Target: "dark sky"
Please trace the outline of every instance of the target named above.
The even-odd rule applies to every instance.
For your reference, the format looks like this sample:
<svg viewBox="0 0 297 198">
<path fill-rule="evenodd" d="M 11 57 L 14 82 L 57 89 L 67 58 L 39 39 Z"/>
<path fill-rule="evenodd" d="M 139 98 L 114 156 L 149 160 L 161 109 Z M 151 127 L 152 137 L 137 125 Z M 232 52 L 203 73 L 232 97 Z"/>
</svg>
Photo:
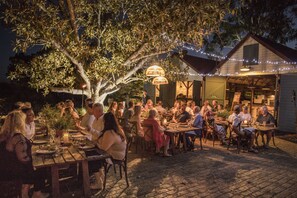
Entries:
<svg viewBox="0 0 297 198">
<path fill-rule="evenodd" d="M 0 80 L 2 81 L 6 79 L 6 76 L 7 68 L 9 64 L 9 57 L 13 56 L 15 54 L 13 51 L 13 47 L 12 47 L 14 40 L 15 36 L 16 35 L 9 30 L 1 26 L 0 26 Z"/>
</svg>

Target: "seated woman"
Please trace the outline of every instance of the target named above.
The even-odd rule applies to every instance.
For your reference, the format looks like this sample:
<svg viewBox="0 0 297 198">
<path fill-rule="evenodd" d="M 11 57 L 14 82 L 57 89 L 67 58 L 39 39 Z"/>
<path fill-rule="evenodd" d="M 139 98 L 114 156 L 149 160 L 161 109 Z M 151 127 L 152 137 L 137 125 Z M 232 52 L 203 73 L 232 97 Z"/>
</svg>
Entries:
<svg viewBox="0 0 297 198">
<path fill-rule="evenodd" d="M 144 137 L 144 133 L 143 129 L 141 125 L 141 109 L 142 107 L 138 105 L 137 104 L 134 108 L 134 114 L 129 120 L 129 122 L 135 122 L 137 129 L 138 135 L 142 137 Z"/>
<path fill-rule="evenodd" d="M 125 158 L 126 144 L 126 138 L 123 131 L 119 125 L 113 113 L 111 112 L 107 112 L 109 113 L 104 114 L 103 118 L 104 122 L 104 127 L 100 136 L 99 137 L 97 145 L 99 148 L 105 151 L 115 160 L 122 160 Z M 96 180 L 95 185 L 91 185 L 91 189 L 102 189 L 102 187 L 104 176 L 101 163 L 96 162 L 96 164 L 92 164 L 98 167 L 99 172 L 96 172 L 95 175 Z"/>
<path fill-rule="evenodd" d="M 20 111 L 13 111 L 8 114 L 1 129 L 0 136 L 0 180 L 6 181 L 11 180 L 16 180 L 20 179 L 24 185 L 22 191 L 22 197 L 29 197 L 28 193 L 30 186 L 30 184 L 34 184 L 34 190 L 33 197 L 46 197 L 49 195 L 41 192 L 44 187 L 45 183 L 45 173 L 43 169 L 34 170 L 32 163 L 31 148 L 31 144 L 29 140 L 25 137 L 25 114 Z"/>
<path fill-rule="evenodd" d="M 156 111 L 152 109 L 152 110 L 149 111 L 149 117 L 143 121 L 143 124 L 146 125 L 152 125 L 153 129 L 153 140 L 156 145 L 156 152 L 159 153 L 161 147 L 164 147 L 164 156 L 172 156 L 168 154 L 169 142 L 169 138 L 168 136 L 164 134 L 164 128 L 160 126 L 160 125 L 155 118 L 157 113 L 156 112 Z"/>
<path fill-rule="evenodd" d="M 118 118 L 118 119 L 123 117 L 124 107 L 124 103 L 123 102 L 119 102 L 117 106 L 117 108 L 115 114 L 116 118 Z"/>
</svg>

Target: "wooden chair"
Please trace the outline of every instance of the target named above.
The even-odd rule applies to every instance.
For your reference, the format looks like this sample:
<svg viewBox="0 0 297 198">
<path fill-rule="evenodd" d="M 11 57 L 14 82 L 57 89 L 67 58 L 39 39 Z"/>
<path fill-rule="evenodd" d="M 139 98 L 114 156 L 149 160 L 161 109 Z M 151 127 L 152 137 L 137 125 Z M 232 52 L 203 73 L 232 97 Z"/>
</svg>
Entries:
<svg viewBox="0 0 297 198">
<path fill-rule="evenodd" d="M 232 142 L 236 143 L 237 147 L 237 153 L 240 153 L 241 148 L 246 147 L 247 147 L 248 143 L 247 137 L 236 134 L 232 125 L 233 124 L 229 122 L 228 125 L 229 130 L 229 134 L 227 150 L 229 150 L 230 146 Z M 240 131 L 240 124 L 238 127 Z"/>
<path fill-rule="evenodd" d="M 144 133 L 144 139 L 145 145 L 144 143 L 145 150 L 151 151 L 155 149 L 155 146 L 153 140 L 153 126 L 151 125 L 142 124 L 143 129 Z"/>
<path fill-rule="evenodd" d="M 214 121 L 210 123 L 207 121 L 205 122 L 206 126 L 205 131 L 206 129 L 206 134 L 204 138 L 204 143 L 208 142 L 207 141 L 207 137 L 208 139 L 209 135 L 211 135 L 213 143 L 213 148 L 215 144 L 215 136 L 217 136 L 219 138 L 217 134 L 217 131 L 216 126 L 214 122 Z"/>
<path fill-rule="evenodd" d="M 113 164 L 110 164 L 105 161 L 104 162 L 103 164 L 104 168 L 105 175 L 104 179 L 103 188 L 104 190 L 106 186 L 106 180 L 109 169 L 113 166 L 116 174 L 116 166 L 120 167 L 119 168 L 120 174 L 120 179 L 122 179 L 122 169 L 124 170 L 127 187 L 129 187 L 129 184 L 127 172 L 127 158 L 128 150 L 130 146 L 131 142 L 132 144 L 131 140 L 128 140 L 127 143 L 125 152 L 125 156 L 123 160 L 116 160 L 111 158 Z"/>
</svg>

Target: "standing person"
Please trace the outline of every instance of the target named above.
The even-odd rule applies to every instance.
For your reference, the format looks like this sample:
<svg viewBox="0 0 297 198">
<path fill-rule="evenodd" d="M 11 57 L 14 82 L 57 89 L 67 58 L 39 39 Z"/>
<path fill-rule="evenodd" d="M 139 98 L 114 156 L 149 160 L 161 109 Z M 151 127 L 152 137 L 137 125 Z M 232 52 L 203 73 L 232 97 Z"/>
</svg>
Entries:
<svg viewBox="0 0 297 198">
<path fill-rule="evenodd" d="M 126 144 L 126 138 L 123 131 L 119 125 L 113 113 L 109 112 L 105 114 L 104 113 L 103 120 L 104 122 L 103 129 L 99 137 L 97 145 L 99 148 L 105 151 L 115 160 L 122 160 L 125 158 Z M 102 167 L 102 163 L 97 164 L 99 171 L 100 172 L 96 172 L 95 175 L 96 180 L 95 185 L 90 186 L 93 189 L 102 189 L 103 185 L 104 173 Z"/>
<path fill-rule="evenodd" d="M 86 111 L 85 115 L 82 118 L 80 126 L 86 128 L 91 128 L 92 125 L 95 119 L 95 116 L 93 114 L 93 108 L 92 110 L 93 104 L 93 100 L 91 98 L 87 98 L 85 101 L 85 105 Z"/>
<path fill-rule="evenodd" d="M 262 106 L 261 109 L 261 113 L 258 117 L 256 121 L 256 124 L 262 124 L 266 126 L 274 126 L 275 124 L 275 120 L 273 116 L 268 112 L 268 110 L 267 106 Z M 267 136 L 267 141 L 265 145 L 264 146 L 265 148 L 269 148 L 269 143 L 271 139 L 273 131 L 274 130 L 269 130 L 269 132 L 268 130 L 266 134 Z M 262 133 L 261 132 L 262 139 L 263 141 L 263 138 L 264 134 Z"/>
<path fill-rule="evenodd" d="M 259 152 L 255 149 L 253 149 L 255 138 L 255 134 L 253 131 L 242 129 L 240 126 L 242 120 L 239 114 L 240 114 L 240 107 L 239 105 L 235 105 L 233 114 L 230 115 L 228 119 L 229 122 L 232 123 L 232 127 L 235 132 L 237 135 L 246 137 L 249 141 L 248 147 L 248 151 L 251 152 L 257 153 Z"/>
<path fill-rule="evenodd" d="M 33 198 L 37 197 L 41 198 L 48 197 L 48 194 L 42 193 L 41 190 L 44 189 L 45 183 L 45 173 L 42 169 L 34 170 L 32 165 L 31 144 L 29 140 L 25 136 L 25 114 L 20 111 L 11 111 L 7 116 L 1 129 L 0 136 L 0 180 L 7 181 L 12 180 L 21 179 L 23 183 L 22 193 L 22 197 L 27 198 L 29 197 L 28 192 L 31 184 L 34 184 L 33 193 Z"/>
<path fill-rule="evenodd" d="M 144 107 L 149 99 L 151 99 L 149 95 L 148 95 L 146 90 L 143 90 L 142 101 L 142 103 L 143 107 Z"/>
</svg>

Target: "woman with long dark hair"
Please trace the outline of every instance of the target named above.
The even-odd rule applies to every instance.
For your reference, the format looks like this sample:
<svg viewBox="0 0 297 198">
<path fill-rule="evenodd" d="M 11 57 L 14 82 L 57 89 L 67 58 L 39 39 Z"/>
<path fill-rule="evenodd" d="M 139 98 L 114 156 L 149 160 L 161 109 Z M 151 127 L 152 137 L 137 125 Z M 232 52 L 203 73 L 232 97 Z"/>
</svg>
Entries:
<svg viewBox="0 0 297 198">
<path fill-rule="evenodd" d="M 97 146 L 101 149 L 105 151 L 109 154 L 110 154 L 113 159 L 118 160 L 122 160 L 125 158 L 126 142 L 126 138 L 123 131 L 119 125 L 116 119 L 114 114 L 111 112 L 107 112 L 109 113 L 104 114 L 103 119 L 104 123 L 104 127 L 98 140 Z M 95 173 L 96 183 L 90 187 L 93 189 L 98 189 L 102 188 L 103 180 L 104 178 L 104 174 L 102 168 L 98 169 L 100 171 Z"/>
</svg>

